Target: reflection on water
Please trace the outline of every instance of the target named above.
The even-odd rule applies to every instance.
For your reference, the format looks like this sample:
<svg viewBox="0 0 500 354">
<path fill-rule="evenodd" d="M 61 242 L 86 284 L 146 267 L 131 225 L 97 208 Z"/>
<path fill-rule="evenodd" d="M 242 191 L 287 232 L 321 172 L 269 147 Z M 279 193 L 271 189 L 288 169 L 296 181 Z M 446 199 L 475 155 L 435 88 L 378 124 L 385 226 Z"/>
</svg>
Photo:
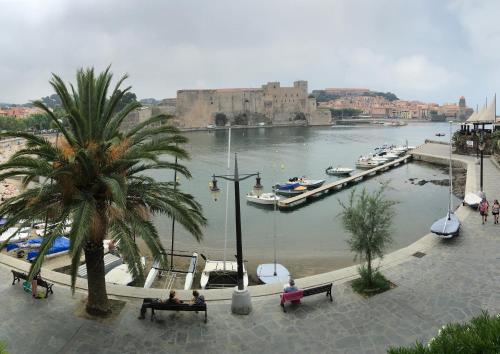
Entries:
<svg viewBox="0 0 500 354">
<path fill-rule="evenodd" d="M 240 173 L 261 173 L 265 191 L 270 191 L 270 186 L 291 177 L 305 175 L 313 179 L 324 179 L 332 182 L 336 177 L 326 175 L 324 171 L 330 165 L 352 167 L 358 157 L 385 143 L 401 145 L 407 140 L 410 145 L 421 145 L 426 138 L 447 141 L 448 137 L 438 138 L 433 135 L 437 132 L 447 131 L 448 123 L 420 123 L 397 128 L 390 127 L 358 128 L 311 128 L 297 127 L 242 129 L 232 129 L 231 151 L 237 153 Z M 345 201 L 351 190 L 342 190 L 294 211 L 276 213 L 278 255 L 280 262 L 289 267 L 295 277 L 351 264 L 353 255 L 349 250 L 345 241 L 348 236 L 342 226 L 338 215 L 340 211 L 339 201 Z M 227 130 L 185 133 L 190 142 L 186 147 L 192 158 L 185 163 L 193 175 L 192 180 L 180 180 L 182 190 L 194 195 L 202 205 L 209 223 L 204 233 L 204 240 L 199 244 L 180 226 L 176 228 L 176 249 L 190 251 L 198 250 L 213 257 L 222 257 L 224 241 L 226 187 L 224 181 L 218 181 L 223 192 L 217 202 L 213 201 L 208 190 L 208 183 L 212 174 L 225 174 L 227 161 Z M 444 172 L 430 165 L 412 162 L 361 183 L 356 187 L 373 190 L 388 182 L 387 197 L 398 201 L 393 230 L 394 242 L 390 249 L 401 248 L 413 242 L 428 232 L 430 224 L 447 210 L 448 188 L 428 183 L 423 186 L 411 184 L 408 178 L 442 179 L 447 178 Z M 240 183 L 244 256 L 247 261 L 248 271 L 253 272 L 260 261 L 270 262 L 273 256 L 273 210 L 245 203 L 244 195 L 250 191 L 255 181 L 250 179 Z M 229 196 L 229 215 L 228 256 L 235 254 L 233 184 Z M 170 245 L 170 220 L 165 217 L 156 217 L 155 222 L 159 229 L 164 245 Z M 151 175 L 160 180 L 172 180 L 172 174 L 157 171 Z"/>
</svg>

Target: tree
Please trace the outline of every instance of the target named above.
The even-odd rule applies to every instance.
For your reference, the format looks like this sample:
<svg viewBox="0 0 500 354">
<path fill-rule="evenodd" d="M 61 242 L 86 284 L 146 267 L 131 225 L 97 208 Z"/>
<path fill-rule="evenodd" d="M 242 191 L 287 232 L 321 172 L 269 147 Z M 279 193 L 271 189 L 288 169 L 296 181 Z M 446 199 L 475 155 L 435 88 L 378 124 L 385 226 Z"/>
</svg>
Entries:
<svg viewBox="0 0 500 354">
<path fill-rule="evenodd" d="M 356 257 L 363 258 L 366 262 L 366 269 L 360 267 L 360 274 L 366 281 L 366 287 L 371 288 L 374 284 L 374 275 L 372 262 L 375 257 L 383 257 L 384 250 L 392 241 L 391 230 L 391 226 L 394 213 L 393 206 L 397 203 L 384 198 L 385 185 L 377 191 L 369 194 L 364 188 L 358 196 L 355 189 L 351 192 L 348 204 L 345 204 L 339 201 L 342 208 L 341 216 L 343 225 L 346 230 L 351 233 L 351 238 L 346 242 L 350 245 L 350 250 L 356 253 Z"/>
<path fill-rule="evenodd" d="M 416 344 L 410 347 L 389 348 L 388 354 L 430 354 L 453 353 L 500 353 L 500 316 L 494 316 L 490 315 L 484 310 L 481 315 L 476 316 L 466 323 L 452 323 L 444 326 L 439 330 L 437 335 L 429 341 L 427 347 L 421 342 L 416 342 Z"/>
<path fill-rule="evenodd" d="M 128 104 L 137 102 L 137 97 L 135 93 L 130 92 L 126 91 L 128 92 L 124 92 L 122 97 L 121 98 L 118 102 L 115 108 L 115 111 L 118 112 L 124 109 Z"/>
<path fill-rule="evenodd" d="M 128 113 L 140 107 L 139 103 L 131 102 L 119 112 L 114 113 L 118 103 L 131 87 L 118 91 L 127 76 L 121 77 L 108 97 L 112 76 L 108 69 L 96 76 L 93 68 L 77 70 L 77 87 L 69 90 L 60 77 L 54 74 L 50 83 L 59 96 L 69 124 L 66 128 L 41 100 L 33 103 L 48 114 L 62 135 L 56 145 L 43 137 L 21 132 L 6 132 L 0 136 L 25 138 L 27 146 L 13 155 L 10 160 L 0 166 L 0 181 L 13 176 L 21 177 L 24 187 L 34 180 L 49 181 L 24 190 L 21 194 L 6 200 L 0 207 L 0 215 L 8 215 L 8 222 L 0 228 L 0 233 L 18 223 L 27 225 L 47 219 L 49 227 L 41 245 L 39 255 L 32 263 L 29 275 L 30 279 L 39 271 L 45 255 L 57 236 L 62 234 L 65 223 L 70 223 L 71 286 L 74 292 L 77 271 L 82 253 L 85 255 L 88 277 L 88 296 L 86 309 L 89 314 L 104 315 L 110 312 L 106 290 L 103 255 L 103 239 L 110 238 L 119 243 L 121 255 L 135 279 L 143 279 L 143 269 L 140 262 L 140 252 L 135 242 L 135 236 L 142 238 L 156 260 L 167 266 L 167 257 L 151 218 L 152 214 L 172 217 L 199 241 L 202 236 L 202 227 L 206 222 L 200 205 L 192 196 L 174 188 L 176 182 L 158 182 L 144 173 L 150 170 L 166 169 L 175 170 L 189 179 L 191 173 L 183 165 L 172 163 L 162 157 L 185 159 L 189 156 L 181 146 L 188 141 L 171 125 L 154 126 L 156 122 L 170 118 L 163 115 L 153 117 L 139 124 L 126 133 L 120 133 L 119 128 Z M 0 246 L 4 247 L 8 240 Z"/>
</svg>

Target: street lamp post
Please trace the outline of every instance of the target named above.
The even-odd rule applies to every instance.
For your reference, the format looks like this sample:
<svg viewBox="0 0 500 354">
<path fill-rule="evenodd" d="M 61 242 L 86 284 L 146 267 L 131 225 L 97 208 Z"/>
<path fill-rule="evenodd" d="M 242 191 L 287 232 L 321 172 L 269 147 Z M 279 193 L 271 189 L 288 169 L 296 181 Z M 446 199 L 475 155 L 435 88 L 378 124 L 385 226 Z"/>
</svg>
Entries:
<svg viewBox="0 0 500 354">
<path fill-rule="evenodd" d="M 250 313 L 252 309 L 250 293 L 248 291 L 244 286 L 243 273 L 243 258 L 242 243 L 241 222 L 240 201 L 239 182 L 254 176 L 256 176 L 256 184 L 254 187 L 254 192 L 259 193 L 262 191 L 262 186 L 260 183 L 260 173 L 248 174 L 239 174 L 237 159 L 237 154 L 235 153 L 234 175 L 213 175 L 210 190 L 213 194 L 215 200 L 217 200 L 217 196 L 220 191 L 218 187 L 216 178 L 220 178 L 234 182 L 235 200 L 236 235 L 237 261 L 237 288 L 233 292 L 231 308 L 232 312 L 236 314 L 241 314 L 245 315 Z"/>
<path fill-rule="evenodd" d="M 483 192 L 483 152 L 485 147 L 484 138 L 484 133 L 482 130 L 480 137 L 480 142 L 478 145 L 480 152 L 480 191 Z"/>
</svg>

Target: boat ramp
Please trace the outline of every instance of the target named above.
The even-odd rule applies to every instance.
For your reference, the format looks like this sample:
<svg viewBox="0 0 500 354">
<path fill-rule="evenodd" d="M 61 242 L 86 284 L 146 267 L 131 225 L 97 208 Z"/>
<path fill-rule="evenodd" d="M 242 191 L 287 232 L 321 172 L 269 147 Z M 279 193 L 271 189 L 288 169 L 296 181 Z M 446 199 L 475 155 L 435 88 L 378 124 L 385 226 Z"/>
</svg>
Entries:
<svg viewBox="0 0 500 354">
<path fill-rule="evenodd" d="M 410 155 L 407 155 L 381 165 L 346 178 L 340 179 L 317 188 L 289 198 L 279 201 L 278 206 L 280 210 L 285 210 L 295 208 L 302 205 L 308 201 L 312 201 L 316 198 L 324 196 L 328 194 L 351 186 L 366 179 L 389 170 L 394 167 L 407 163 L 413 157 Z"/>
</svg>

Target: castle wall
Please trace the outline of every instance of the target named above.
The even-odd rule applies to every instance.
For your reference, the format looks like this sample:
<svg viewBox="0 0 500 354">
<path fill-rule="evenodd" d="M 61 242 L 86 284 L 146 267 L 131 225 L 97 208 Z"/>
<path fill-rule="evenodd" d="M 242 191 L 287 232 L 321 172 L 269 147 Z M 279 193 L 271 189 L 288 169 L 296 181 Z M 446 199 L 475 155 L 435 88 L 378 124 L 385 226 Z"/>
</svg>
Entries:
<svg viewBox="0 0 500 354">
<path fill-rule="evenodd" d="M 308 102 L 307 81 L 296 81 L 293 87 L 281 87 L 279 82 L 270 82 L 264 85 L 259 89 L 228 89 L 206 90 L 181 90 L 177 92 L 176 108 L 178 121 L 181 127 L 205 127 L 210 124 L 219 124 L 223 121 L 216 119 L 217 115 L 224 115 L 228 123 L 235 125 L 250 125 L 262 122 L 277 124 L 288 124 L 297 120 L 307 120 L 310 114 L 311 108 Z"/>
</svg>

